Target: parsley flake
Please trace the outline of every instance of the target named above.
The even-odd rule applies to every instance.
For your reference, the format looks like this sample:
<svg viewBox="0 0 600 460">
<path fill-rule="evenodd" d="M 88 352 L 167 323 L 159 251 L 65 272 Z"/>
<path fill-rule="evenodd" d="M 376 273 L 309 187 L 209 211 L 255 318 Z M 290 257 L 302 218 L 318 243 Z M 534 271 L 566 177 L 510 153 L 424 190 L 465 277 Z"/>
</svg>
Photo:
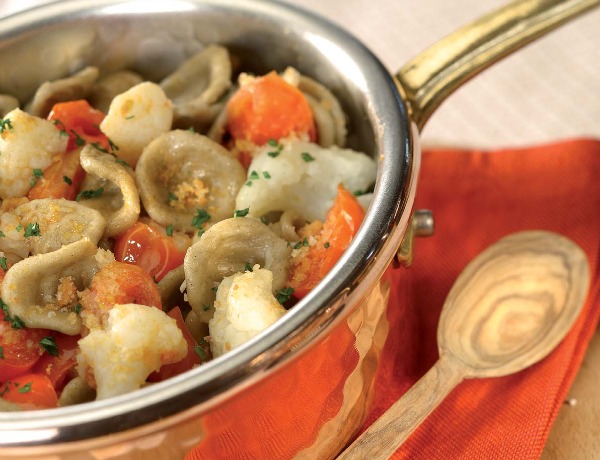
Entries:
<svg viewBox="0 0 600 460">
<path fill-rule="evenodd" d="M 18 233 L 19 232 L 23 229 L 23 225 L 21 224 L 20 224 L 16 226 L 15 229 Z"/>
<path fill-rule="evenodd" d="M 302 159 L 306 162 L 311 162 L 315 160 L 315 158 L 307 152 L 302 152 L 301 155 Z"/>
<path fill-rule="evenodd" d="M 72 181 L 69 177 L 65 175 L 64 177 L 63 175 L 63 181 L 69 185 L 72 185 Z"/>
<path fill-rule="evenodd" d="M 280 290 L 276 292 L 276 297 L 277 301 L 281 304 L 283 304 L 290 299 L 294 292 L 294 289 L 291 287 L 285 287 Z"/>
<path fill-rule="evenodd" d="M 173 224 L 170 224 L 170 225 L 166 227 L 166 232 L 167 236 L 172 236 L 174 228 L 173 229 Z"/>
<path fill-rule="evenodd" d="M 120 150 L 118 146 L 109 138 L 108 139 L 108 143 L 111 150 L 111 151 L 115 152 Z"/>
<path fill-rule="evenodd" d="M 24 237 L 40 236 L 40 231 L 39 224 L 37 223 L 29 223 L 26 228 L 24 233 Z"/>
<path fill-rule="evenodd" d="M 27 383 L 18 389 L 18 393 L 27 393 L 31 391 L 32 382 L 29 382 Z"/>
<path fill-rule="evenodd" d="M 48 336 L 42 338 L 39 343 L 41 347 L 45 349 L 47 353 L 53 356 L 58 356 L 59 352 L 56 342 L 54 337 Z"/>
<path fill-rule="evenodd" d="M 203 224 L 208 221 L 211 217 L 209 213 L 205 210 L 201 208 L 197 208 L 197 213 L 192 220 L 192 226 L 199 230 L 198 235 L 199 237 L 204 233 Z"/>
<path fill-rule="evenodd" d="M 14 317 L 10 315 L 8 305 L 0 298 L 0 307 L 5 315 L 4 320 L 10 323 L 13 329 L 21 329 L 26 326 L 23 321 L 16 315 Z"/>
<path fill-rule="evenodd" d="M 203 347 L 201 346 L 204 345 L 205 347 L 206 343 L 207 343 L 205 339 L 202 339 L 198 344 L 194 346 L 195 353 L 200 357 L 201 361 L 201 362 L 205 362 L 208 357 L 207 353 Z"/>
<path fill-rule="evenodd" d="M 0 347 L 0 359 L 5 359 L 3 351 L 3 347 L 1 345 Z"/>
<path fill-rule="evenodd" d="M 329 242 L 325 242 L 324 244 L 324 248 L 327 249 L 330 247 L 330 243 Z"/>
<path fill-rule="evenodd" d="M 102 195 L 104 191 L 104 187 L 101 187 L 97 189 L 85 190 L 78 193 L 75 199 L 77 201 L 79 201 L 83 199 L 89 199 L 98 197 Z"/>
<path fill-rule="evenodd" d="M 245 266 L 244 270 L 247 272 L 253 272 L 253 268 L 252 264 L 248 263 L 246 263 Z"/>
<path fill-rule="evenodd" d="M 101 152 L 104 153 L 108 154 L 109 153 L 108 150 L 104 149 L 98 142 L 95 142 L 90 144 L 92 147 Z"/>
<path fill-rule="evenodd" d="M 80 303 L 76 303 L 74 307 L 74 311 L 77 315 L 78 314 L 80 313 L 82 309 L 82 305 Z"/>
<path fill-rule="evenodd" d="M 129 120 L 134 118 L 136 116 L 134 115 L 128 115 L 130 116 L 126 116 L 125 119 L 125 120 Z"/>
<path fill-rule="evenodd" d="M 39 179 L 43 177 L 43 173 L 42 169 L 36 168 L 34 168 L 33 171 L 33 176 L 30 182 L 30 186 L 32 187 L 36 184 Z"/>
<path fill-rule="evenodd" d="M 359 196 L 363 195 L 367 193 L 366 191 L 358 190 L 354 191 L 353 194 L 355 196 Z"/>
<path fill-rule="evenodd" d="M 270 173 L 267 171 L 263 171 L 263 173 L 262 173 L 264 178 L 266 179 L 270 179 L 271 177 Z"/>
<path fill-rule="evenodd" d="M 254 170 L 250 172 L 249 179 L 252 180 L 256 180 L 260 178 L 259 174 Z"/>
<path fill-rule="evenodd" d="M 246 209 L 236 210 L 234 212 L 233 217 L 235 218 L 239 217 L 243 217 L 247 216 L 249 212 L 249 208 L 244 208 Z"/>
<path fill-rule="evenodd" d="M 178 201 L 178 199 L 177 195 L 176 195 L 169 191 L 168 202 L 174 201 Z"/>
<path fill-rule="evenodd" d="M 8 270 L 7 263 L 7 258 L 5 257 L 0 257 L 0 267 L 6 272 Z"/>
<path fill-rule="evenodd" d="M 202 310 L 205 312 L 209 311 L 211 308 L 211 306 L 207 304 L 203 304 L 202 306 Z"/>
<path fill-rule="evenodd" d="M 5 235 L 1 230 L 0 232 L 0 238 L 6 237 L 5 236 Z"/>
<path fill-rule="evenodd" d="M 293 249 L 299 249 L 304 246 L 305 247 L 309 246 L 309 243 L 307 238 L 306 237 L 301 241 L 297 242 L 293 247 Z"/>
<path fill-rule="evenodd" d="M 245 184 L 245 186 L 249 186 L 248 187 L 252 186 L 253 182 L 251 181 L 247 181 Z"/>
<path fill-rule="evenodd" d="M 4 119 L 0 119 L 0 133 L 2 133 L 7 130 L 13 131 L 12 121 L 8 118 Z"/>
<path fill-rule="evenodd" d="M 70 133 L 73 134 L 73 135 L 75 139 L 75 144 L 78 146 L 83 146 L 86 142 L 85 140 L 78 135 L 78 133 L 73 130 L 70 130 Z"/>
</svg>

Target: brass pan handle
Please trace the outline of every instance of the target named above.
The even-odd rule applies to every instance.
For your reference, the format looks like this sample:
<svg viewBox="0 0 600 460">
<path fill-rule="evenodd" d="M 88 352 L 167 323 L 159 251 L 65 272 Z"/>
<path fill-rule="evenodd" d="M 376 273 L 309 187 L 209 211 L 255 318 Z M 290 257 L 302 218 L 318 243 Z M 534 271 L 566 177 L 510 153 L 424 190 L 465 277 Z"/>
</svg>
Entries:
<svg viewBox="0 0 600 460">
<path fill-rule="evenodd" d="M 396 76 L 407 102 L 411 118 L 421 130 L 431 115 L 449 95 L 464 83 L 500 59 L 575 17 L 591 9 L 600 5 L 600 0 L 517 0 L 454 32 L 417 56 L 402 67 Z"/>
</svg>

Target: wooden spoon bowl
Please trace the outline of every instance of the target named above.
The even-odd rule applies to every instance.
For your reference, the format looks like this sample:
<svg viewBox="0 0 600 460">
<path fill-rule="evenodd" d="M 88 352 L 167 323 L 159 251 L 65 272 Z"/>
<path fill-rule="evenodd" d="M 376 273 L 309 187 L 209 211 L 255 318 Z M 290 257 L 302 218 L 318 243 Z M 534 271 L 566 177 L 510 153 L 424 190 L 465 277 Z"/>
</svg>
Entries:
<svg viewBox="0 0 600 460">
<path fill-rule="evenodd" d="M 394 452 L 462 379 L 504 376 L 517 372 L 539 361 L 549 354 L 567 334 L 581 310 L 586 298 L 590 280 L 588 260 L 582 249 L 570 240 L 560 235 L 545 231 L 528 231 L 512 234 L 500 240 L 481 253 L 470 263 L 456 280 L 445 301 L 438 326 L 437 338 L 440 359 L 402 398 L 397 401 L 349 447 L 337 458 L 344 459 L 385 458 Z"/>
</svg>

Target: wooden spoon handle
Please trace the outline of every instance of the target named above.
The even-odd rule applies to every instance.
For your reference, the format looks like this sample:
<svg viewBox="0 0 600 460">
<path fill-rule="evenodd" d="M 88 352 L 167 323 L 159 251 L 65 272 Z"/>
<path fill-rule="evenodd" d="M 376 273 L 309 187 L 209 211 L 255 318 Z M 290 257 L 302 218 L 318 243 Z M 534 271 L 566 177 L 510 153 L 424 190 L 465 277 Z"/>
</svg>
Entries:
<svg viewBox="0 0 600 460">
<path fill-rule="evenodd" d="M 379 418 L 347 448 L 339 455 L 338 460 L 362 460 L 366 458 L 389 458 L 423 421 L 466 376 L 467 371 L 464 365 L 457 359 L 450 355 L 442 355 L 432 368 Z"/>
</svg>

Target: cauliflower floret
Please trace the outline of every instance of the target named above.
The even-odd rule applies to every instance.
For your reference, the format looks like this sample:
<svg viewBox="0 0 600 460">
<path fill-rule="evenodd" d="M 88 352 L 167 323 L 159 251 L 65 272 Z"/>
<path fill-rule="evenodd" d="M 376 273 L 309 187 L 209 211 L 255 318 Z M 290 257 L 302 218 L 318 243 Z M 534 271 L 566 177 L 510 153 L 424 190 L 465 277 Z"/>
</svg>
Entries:
<svg viewBox="0 0 600 460">
<path fill-rule="evenodd" d="M 178 362 L 186 356 L 188 347 L 181 331 L 174 320 L 155 307 L 133 304 L 116 305 L 110 310 L 106 330 L 98 329 L 92 331 L 79 341 L 78 369 L 80 375 L 84 376 L 90 385 L 96 388 L 97 400 L 126 393 L 141 387 L 150 373 L 159 369 L 162 365 Z"/>
<path fill-rule="evenodd" d="M 217 357 L 249 340 L 271 325 L 287 312 L 279 303 L 272 293 L 273 274 L 268 269 L 260 269 L 259 265 L 255 265 L 252 272 L 239 273 L 225 278 L 220 284 L 216 296 L 214 317 L 209 321 L 210 346 L 213 356 Z"/>
<path fill-rule="evenodd" d="M 249 216 L 261 217 L 272 211 L 292 211 L 308 221 L 319 220 L 323 221 L 337 194 L 337 187 L 341 183 L 351 192 L 363 192 L 374 183 L 376 175 L 376 165 L 374 160 L 365 154 L 348 149 L 343 149 L 336 147 L 324 148 L 312 143 L 295 140 L 281 142 L 278 146 L 267 145 L 259 150 L 250 165 L 248 172 L 248 182 L 239 191 L 236 202 L 236 209 L 249 208 Z"/>
<path fill-rule="evenodd" d="M 0 198 L 18 197 L 26 195 L 31 186 L 31 182 L 34 177 L 34 170 L 42 170 L 49 166 L 54 156 L 65 151 L 69 136 L 61 136 L 60 132 L 52 122 L 31 115 L 19 109 L 15 109 L 4 116 L 0 138 Z"/>
<path fill-rule="evenodd" d="M 173 109 L 172 104 L 159 85 L 151 82 L 144 82 L 135 86 L 115 97 L 110 105 L 109 111 L 100 125 L 101 131 L 108 136 L 119 149 L 117 153 L 119 157 L 128 162 L 131 166 L 135 165 L 145 146 L 161 134 L 168 132 L 171 128 L 173 117 Z"/>
</svg>

